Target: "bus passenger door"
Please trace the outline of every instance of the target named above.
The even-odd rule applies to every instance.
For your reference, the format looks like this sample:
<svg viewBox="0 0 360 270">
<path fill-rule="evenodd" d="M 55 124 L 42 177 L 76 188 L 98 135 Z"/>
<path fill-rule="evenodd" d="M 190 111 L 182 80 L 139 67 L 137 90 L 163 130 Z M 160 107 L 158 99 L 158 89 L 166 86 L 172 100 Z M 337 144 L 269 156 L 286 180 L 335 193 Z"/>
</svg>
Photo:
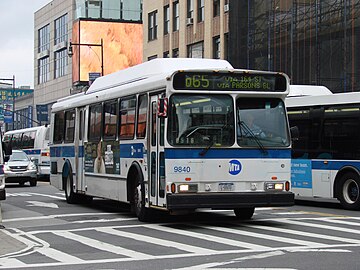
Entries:
<svg viewBox="0 0 360 270">
<path fill-rule="evenodd" d="M 75 154 L 76 180 L 77 178 L 76 185 L 76 189 L 79 190 L 83 191 L 85 190 L 83 177 L 84 179 L 84 145 L 83 141 L 85 126 L 85 108 L 81 108 L 77 109 L 77 114 L 75 142 Z"/>
<path fill-rule="evenodd" d="M 165 119 L 158 117 L 157 109 L 158 100 L 160 97 L 160 95 L 155 95 L 150 98 L 150 112 L 149 144 L 150 154 L 148 159 L 149 163 L 149 186 L 148 184 L 150 199 L 150 203 L 157 206 L 162 207 L 166 205 L 165 190 L 165 166 L 164 143 L 164 123 Z"/>
</svg>

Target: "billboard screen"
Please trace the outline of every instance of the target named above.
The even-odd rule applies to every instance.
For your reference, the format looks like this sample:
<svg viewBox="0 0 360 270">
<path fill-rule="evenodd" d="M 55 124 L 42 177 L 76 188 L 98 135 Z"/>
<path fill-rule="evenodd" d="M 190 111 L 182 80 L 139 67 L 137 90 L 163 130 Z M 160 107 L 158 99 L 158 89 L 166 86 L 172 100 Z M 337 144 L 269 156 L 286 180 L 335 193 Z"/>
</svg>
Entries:
<svg viewBox="0 0 360 270">
<path fill-rule="evenodd" d="M 103 21 L 86 21 L 78 20 L 73 26 L 72 43 L 79 44 L 101 44 L 101 39 L 103 39 L 103 65 L 104 75 L 132 66 L 136 65 L 142 62 L 143 41 L 143 33 L 142 24 L 132 23 L 105 22 Z M 89 74 L 102 72 L 101 65 L 102 56 L 101 51 L 101 46 L 73 45 L 73 61 L 72 65 L 73 75 L 73 82 L 84 81 L 89 81 Z"/>
</svg>

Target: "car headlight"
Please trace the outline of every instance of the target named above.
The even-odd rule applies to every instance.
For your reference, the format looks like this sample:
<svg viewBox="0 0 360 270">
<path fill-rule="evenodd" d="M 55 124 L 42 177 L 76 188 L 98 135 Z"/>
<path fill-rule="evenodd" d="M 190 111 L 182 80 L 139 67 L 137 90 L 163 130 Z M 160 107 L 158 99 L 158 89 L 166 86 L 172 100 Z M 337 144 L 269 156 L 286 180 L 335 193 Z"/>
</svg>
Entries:
<svg viewBox="0 0 360 270">
<path fill-rule="evenodd" d="M 36 170 L 36 165 L 35 164 L 31 162 L 31 164 L 30 162 L 27 168 L 29 170 Z"/>
</svg>

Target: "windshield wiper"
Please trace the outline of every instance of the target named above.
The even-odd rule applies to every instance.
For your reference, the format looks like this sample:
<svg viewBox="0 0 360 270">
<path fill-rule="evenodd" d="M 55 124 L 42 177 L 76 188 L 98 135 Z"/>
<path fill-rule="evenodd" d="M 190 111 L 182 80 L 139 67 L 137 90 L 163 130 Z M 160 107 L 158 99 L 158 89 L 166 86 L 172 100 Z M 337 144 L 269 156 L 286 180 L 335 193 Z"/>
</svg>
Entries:
<svg viewBox="0 0 360 270">
<path fill-rule="evenodd" d="M 212 138 L 209 143 L 206 147 L 206 148 L 203 149 L 199 154 L 200 156 L 204 156 L 215 143 L 215 142 Z"/>
<path fill-rule="evenodd" d="M 241 128 L 243 128 L 246 132 L 246 133 L 250 135 L 251 136 L 246 136 L 248 137 L 255 141 L 261 151 L 264 155 L 267 155 L 268 153 L 264 146 L 261 142 L 252 131 L 247 124 L 243 121 L 239 121 L 240 131 L 240 135 L 242 138 L 243 134 L 242 136 Z"/>
</svg>

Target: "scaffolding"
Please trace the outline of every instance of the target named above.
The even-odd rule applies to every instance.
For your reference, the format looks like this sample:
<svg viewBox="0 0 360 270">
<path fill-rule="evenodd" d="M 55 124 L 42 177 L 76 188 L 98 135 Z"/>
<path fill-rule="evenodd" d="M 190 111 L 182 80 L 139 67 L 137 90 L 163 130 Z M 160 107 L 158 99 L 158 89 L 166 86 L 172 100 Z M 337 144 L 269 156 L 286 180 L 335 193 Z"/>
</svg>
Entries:
<svg viewBox="0 0 360 270">
<path fill-rule="evenodd" d="M 248 10 L 247 67 L 253 69 L 263 69 L 286 72 L 290 76 L 292 84 L 308 84 L 325 85 L 334 92 L 343 92 L 360 91 L 360 70 L 360 0 L 257 0 L 253 1 L 248 0 Z"/>
</svg>

